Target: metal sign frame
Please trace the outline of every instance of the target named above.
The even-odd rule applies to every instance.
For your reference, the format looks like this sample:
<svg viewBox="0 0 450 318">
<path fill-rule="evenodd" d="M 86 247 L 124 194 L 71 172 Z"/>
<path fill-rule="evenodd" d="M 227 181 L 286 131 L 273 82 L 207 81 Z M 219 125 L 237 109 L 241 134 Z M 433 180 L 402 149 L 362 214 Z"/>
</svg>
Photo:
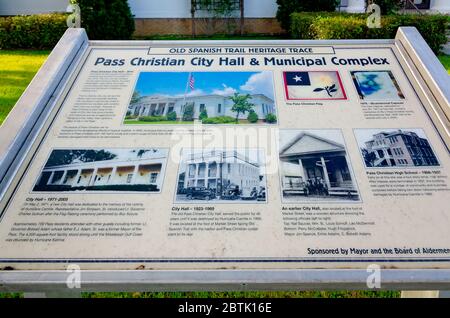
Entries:
<svg viewBox="0 0 450 318">
<path fill-rule="evenodd" d="M 81 271 L 81 288 L 74 291 L 135 291 L 228 290 L 275 290 L 348 289 L 367 289 L 366 281 L 369 274 L 366 270 L 342 269 L 291 269 L 285 270 L 126 270 Z M 58 105 L 59 97 L 63 96 L 80 62 L 85 58 L 90 46 L 129 46 L 204 45 L 205 41 L 113 41 L 89 41 L 83 29 L 68 29 L 45 63 L 22 96 L 0 129 L 0 200 L 4 197 L 10 186 L 13 178 L 20 170 L 26 154 L 33 150 L 33 146 L 39 133 L 44 127 L 50 114 Z M 401 56 L 400 61 L 408 76 L 420 89 L 429 115 L 443 137 L 448 150 L 450 147 L 450 93 L 449 76 L 436 57 L 416 29 L 411 27 L 401 27 L 394 40 L 288 41 L 230 41 L 226 44 L 235 45 L 265 44 L 270 45 L 322 45 L 355 44 L 361 45 L 374 44 L 394 44 Z M 66 280 L 68 275 L 67 271 L 32 271 L 0 270 L 0 292 L 14 292 L 18 291 L 35 292 L 67 291 Z M 450 289 L 450 269 L 390 269 L 381 270 L 382 288 L 407 290 Z M 223 44 L 223 41 L 208 41 L 210 45 Z"/>
</svg>

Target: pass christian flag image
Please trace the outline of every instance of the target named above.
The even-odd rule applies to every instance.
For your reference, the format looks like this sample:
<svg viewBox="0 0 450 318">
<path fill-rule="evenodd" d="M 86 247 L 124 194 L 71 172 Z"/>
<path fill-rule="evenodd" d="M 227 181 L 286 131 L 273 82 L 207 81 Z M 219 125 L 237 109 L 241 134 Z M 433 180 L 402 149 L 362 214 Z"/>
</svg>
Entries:
<svg viewBox="0 0 450 318">
<path fill-rule="evenodd" d="M 284 72 L 284 78 L 286 97 L 289 100 L 343 100 L 347 99 L 338 71 L 310 71 L 308 72 Z"/>
</svg>

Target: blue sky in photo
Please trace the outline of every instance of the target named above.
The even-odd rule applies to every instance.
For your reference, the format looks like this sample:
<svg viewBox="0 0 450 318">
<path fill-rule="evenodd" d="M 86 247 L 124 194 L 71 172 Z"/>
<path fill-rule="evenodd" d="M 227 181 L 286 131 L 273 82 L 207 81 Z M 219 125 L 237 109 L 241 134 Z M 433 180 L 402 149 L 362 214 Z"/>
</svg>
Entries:
<svg viewBox="0 0 450 318">
<path fill-rule="evenodd" d="M 209 94 L 230 95 L 234 92 L 256 94 L 264 94 L 268 97 L 273 98 L 273 85 L 272 72 L 192 72 L 195 81 L 194 90 L 188 89 L 188 95 L 200 95 Z M 143 96 L 156 95 L 169 95 L 171 96 L 184 95 L 189 74 L 189 72 L 141 72 L 138 79 L 135 89 Z"/>
</svg>

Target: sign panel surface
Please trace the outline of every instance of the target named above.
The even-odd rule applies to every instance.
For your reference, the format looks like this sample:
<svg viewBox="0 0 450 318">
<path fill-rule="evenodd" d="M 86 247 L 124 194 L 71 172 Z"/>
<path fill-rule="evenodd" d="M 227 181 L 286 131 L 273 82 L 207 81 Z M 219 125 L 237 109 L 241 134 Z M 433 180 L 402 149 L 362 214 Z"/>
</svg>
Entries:
<svg viewBox="0 0 450 318">
<path fill-rule="evenodd" d="M 0 206 L 0 265 L 22 269 L 62 269 L 68 263 L 76 263 L 87 269 L 175 268 L 179 269 L 218 268 L 365 268 L 373 262 L 401 268 L 450 268 L 449 152 L 446 144 L 428 115 L 414 82 L 410 81 L 393 44 L 316 46 L 212 45 L 205 42 L 204 46 L 183 45 L 165 46 L 90 46 L 59 103 L 52 113 Z"/>
</svg>

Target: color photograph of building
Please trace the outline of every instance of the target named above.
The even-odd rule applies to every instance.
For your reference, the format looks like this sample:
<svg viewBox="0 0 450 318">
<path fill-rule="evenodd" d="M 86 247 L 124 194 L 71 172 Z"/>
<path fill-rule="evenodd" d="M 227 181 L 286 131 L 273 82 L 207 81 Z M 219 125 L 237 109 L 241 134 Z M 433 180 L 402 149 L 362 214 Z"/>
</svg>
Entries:
<svg viewBox="0 0 450 318">
<path fill-rule="evenodd" d="M 264 169 L 264 152 L 260 149 L 234 149 L 230 150 L 224 149 L 183 149 L 178 178 L 178 184 L 176 198 L 176 202 L 199 202 L 212 201 L 215 203 L 226 203 L 239 202 L 260 203 L 266 201 L 266 179 Z"/>
<path fill-rule="evenodd" d="M 373 168 L 407 167 L 422 166 L 438 166 L 439 162 L 433 150 L 422 129 L 356 129 L 355 134 L 366 167 Z"/>
<path fill-rule="evenodd" d="M 164 177 L 168 153 L 168 149 L 55 149 L 51 153 L 37 181 L 33 191 L 55 192 L 70 191 L 126 191 L 149 192 L 160 192 Z"/>
<path fill-rule="evenodd" d="M 288 202 L 333 201 L 359 201 L 359 194 L 348 156 L 340 130 L 305 130 L 283 129 L 280 132 L 280 143 L 279 159 L 283 201 Z"/>
<path fill-rule="evenodd" d="M 352 78 L 360 99 L 363 100 L 401 100 L 405 98 L 396 79 L 391 71 L 352 71 L 351 74 Z"/>
<path fill-rule="evenodd" d="M 195 121 L 200 121 L 205 124 L 273 124 L 277 122 L 276 108 L 274 100 L 273 77 L 272 72 L 266 71 L 263 72 L 141 72 L 138 79 L 125 116 L 124 123 L 128 125 L 137 124 L 191 124 Z"/>
</svg>

